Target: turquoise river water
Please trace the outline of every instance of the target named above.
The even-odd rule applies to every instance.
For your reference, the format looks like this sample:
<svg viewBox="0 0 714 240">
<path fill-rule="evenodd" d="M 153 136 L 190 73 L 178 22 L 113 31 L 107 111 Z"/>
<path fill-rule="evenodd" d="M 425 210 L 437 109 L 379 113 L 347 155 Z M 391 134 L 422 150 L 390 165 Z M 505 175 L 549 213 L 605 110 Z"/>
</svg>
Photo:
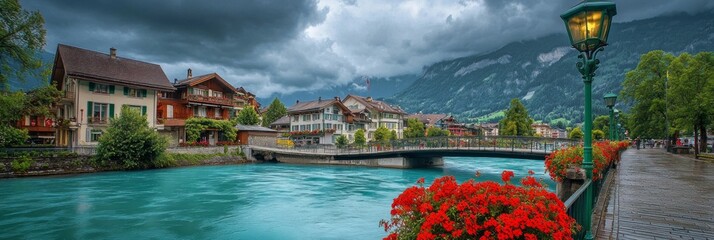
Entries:
<svg viewBox="0 0 714 240">
<path fill-rule="evenodd" d="M 331 166 L 272 164 L 259 164 L 194 167 L 142 171 L 97 173 L 71 176 L 7 179 L 0 180 L 0 239 L 380 239 L 386 235 L 378 224 L 380 220 L 388 218 L 392 200 L 421 177 L 425 177 L 428 185 L 435 178 L 445 175 L 454 175 L 460 182 L 474 177 L 476 169 L 480 172 L 479 181 L 492 180 L 500 182 L 500 173 L 505 169 L 514 171 L 518 180 L 531 169 L 553 189 L 555 185 L 544 173 L 543 161 L 493 158 L 446 158 L 444 167 L 424 169 L 392 169 L 346 166 Z"/>
</svg>

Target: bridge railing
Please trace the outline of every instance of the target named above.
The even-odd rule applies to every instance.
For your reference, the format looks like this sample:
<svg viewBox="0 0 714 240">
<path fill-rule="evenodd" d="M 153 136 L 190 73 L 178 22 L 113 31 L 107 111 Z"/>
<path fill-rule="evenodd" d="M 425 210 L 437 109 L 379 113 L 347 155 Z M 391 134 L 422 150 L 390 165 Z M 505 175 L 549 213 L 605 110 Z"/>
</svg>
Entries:
<svg viewBox="0 0 714 240">
<path fill-rule="evenodd" d="M 564 202 L 564 204 L 567 209 L 567 213 L 570 217 L 574 218 L 579 226 L 582 226 L 591 222 L 586 218 L 591 218 L 592 216 L 585 213 L 585 208 L 588 201 L 586 201 L 586 192 L 587 188 L 593 186 L 592 181 L 588 179 L 584 183 L 579 189 Z M 573 239 L 584 239 L 586 231 L 581 230 L 573 235 Z M 583 226 L 581 229 L 585 229 Z"/>
<path fill-rule="evenodd" d="M 471 137 L 455 136 L 449 136 L 447 137 L 437 137 L 411 138 L 380 142 L 369 142 L 362 146 L 352 144 L 342 147 L 322 144 L 298 146 L 291 146 L 279 145 L 273 142 L 257 141 L 250 141 L 250 145 L 283 149 L 289 151 L 294 151 L 310 153 L 317 153 L 338 155 L 343 154 L 357 154 L 387 152 L 402 151 L 410 151 L 440 149 L 455 149 L 508 152 L 549 153 L 555 150 L 565 148 L 572 146 L 579 145 L 580 142 L 569 139 L 546 138 L 536 137 L 494 136 L 475 136 Z"/>
</svg>

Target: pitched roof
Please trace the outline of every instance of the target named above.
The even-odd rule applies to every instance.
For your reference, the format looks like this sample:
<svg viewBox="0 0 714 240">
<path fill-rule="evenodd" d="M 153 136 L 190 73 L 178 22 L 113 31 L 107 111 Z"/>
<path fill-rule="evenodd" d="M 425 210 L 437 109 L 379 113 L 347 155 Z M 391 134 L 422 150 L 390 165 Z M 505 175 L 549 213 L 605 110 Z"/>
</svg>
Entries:
<svg viewBox="0 0 714 240">
<path fill-rule="evenodd" d="M 234 127 L 239 131 L 249 131 L 268 132 L 277 132 L 276 130 L 260 126 L 256 125 L 244 125 L 238 124 Z"/>
<path fill-rule="evenodd" d="M 408 116 L 407 115 L 407 119 L 412 118 L 414 118 L 424 123 L 429 125 L 433 125 L 437 123 L 438 121 L 447 117 L 447 115 L 445 114 L 412 114 Z"/>
<path fill-rule="evenodd" d="M 160 65 L 119 57 L 112 57 L 108 54 L 88 50 L 62 44 L 58 44 L 57 52 L 58 58 L 56 58 L 61 60 L 67 75 L 87 80 L 97 80 L 103 82 L 132 85 L 153 89 L 164 90 L 175 90 Z"/>
<path fill-rule="evenodd" d="M 339 101 L 335 99 L 329 99 L 325 100 L 318 100 L 306 102 L 299 102 L 292 106 L 287 109 L 287 113 L 305 112 L 310 111 L 316 111 L 324 108 L 331 105 L 336 104 L 342 108 L 344 113 L 345 112 L 349 113 L 349 109 L 346 107 Z"/>
<path fill-rule="evenodd" d="M 237 94 L 238 90 L 216 73 L 209 73 L 211 74 L 207 74 L 193 77 L 181 80 L 177 82 L 174 86 L 195 86 L 199 84 L 212 79 L 216 79 L 220 83 L 231 90 Z"/>
<path fill-rule="evenodd" d="M 394 113 L 399 114 L 407 114 L 402 109 L 397 106 L 393 106 L 386 103 L 382 101 L 375 100 L 371 98 L 364 97 L 353 95 L 347 95 L 345 98 L 346 101 L 349 98 L 353 98 L 362 104 L 366 106 L 366 108 L 380 112 Z"/>
<path fill-rule="evenodd" d="M 271 126 L 280 125 L 289 125 L 290 123 L 289 115 L 288 117 L 287 115 L 282 117 L 270 124 Z"/>
</svg>

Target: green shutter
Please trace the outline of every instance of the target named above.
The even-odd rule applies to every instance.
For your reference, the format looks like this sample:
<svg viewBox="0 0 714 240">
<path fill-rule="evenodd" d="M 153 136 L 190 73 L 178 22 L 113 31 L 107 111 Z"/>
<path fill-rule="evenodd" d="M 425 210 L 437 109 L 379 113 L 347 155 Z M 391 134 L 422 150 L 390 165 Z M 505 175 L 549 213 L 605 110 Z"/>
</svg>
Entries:
<svg viewBox="0 0 714 240">
<path fill-rule="evenodd" d="M 147 107 L 145 106 L 143 106 L 141 107 L 142 115 L 146 115 L 147 109 Z"/>
<path fill-rule="evenodd" d="M 124 95 L 128 95 L 129 89 L 128 87 L 123 87 L 123 93 Z"/>
<path fill-rule="evenodd" d="M 143 97 L 147 97 L 147 90 L 145 89 L 141 89 L 141 96 Z"/>
<path fill-rule="evenodd" d="M 114 94 L 115 90 L 115 86 L 114 85 L 110 85 L 109 87 L 108 85 L 109 94 Z"/>
<path fill-rule="evenodd" d="M 95 90 L 95 83 L 91 82 L 89 82 L 89 91 L 92 92 Z"/>
<path fill-rule="evenodd" d="M 114 104 L 109 104 L 109 118 L 114 118 Z"/>
<path fill-rule="evenodd" d="M 91 118 L 92 114 L 93 103 L 92 101 L 88 101 L 87 104 L 87 114 L 88 118 Z"/>
</svg>

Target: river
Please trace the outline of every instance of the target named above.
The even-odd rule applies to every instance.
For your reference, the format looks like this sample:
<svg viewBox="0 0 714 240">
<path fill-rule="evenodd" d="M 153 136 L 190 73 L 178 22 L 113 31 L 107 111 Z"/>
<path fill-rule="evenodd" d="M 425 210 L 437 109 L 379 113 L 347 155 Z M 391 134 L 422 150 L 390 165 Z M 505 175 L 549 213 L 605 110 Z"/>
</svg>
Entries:
<svg viewBox="0 0 714 240">
<path fill-rule="evenodd" d="M 454 175 L 460 182 L 474 177 L 476 169 L 480 172 L 479 181 L 491 180 L 500 182 L 500 173 L 505 169 L 515 171 L 517 181 L 531 169 L 553 189 L 555 185 L 544 172 L 543 161 L 516 159 L 486 158 L 446 158 L 444 167 L 424 169 L 391 169 L 348 166 L 330 166 L 275 164 L 259 164 L 191 167 L 141 171 L 99 173 L 70 176 L 5 179 L 0 180 L 0 239 L 267 239 L 380 239 L 386 235 L 378 224 L 380 220 L 388 218 L 392 200 L 421 177 L 425 177 L 428 185 L 435 178 L 445 175 Z"/>
</svg>

